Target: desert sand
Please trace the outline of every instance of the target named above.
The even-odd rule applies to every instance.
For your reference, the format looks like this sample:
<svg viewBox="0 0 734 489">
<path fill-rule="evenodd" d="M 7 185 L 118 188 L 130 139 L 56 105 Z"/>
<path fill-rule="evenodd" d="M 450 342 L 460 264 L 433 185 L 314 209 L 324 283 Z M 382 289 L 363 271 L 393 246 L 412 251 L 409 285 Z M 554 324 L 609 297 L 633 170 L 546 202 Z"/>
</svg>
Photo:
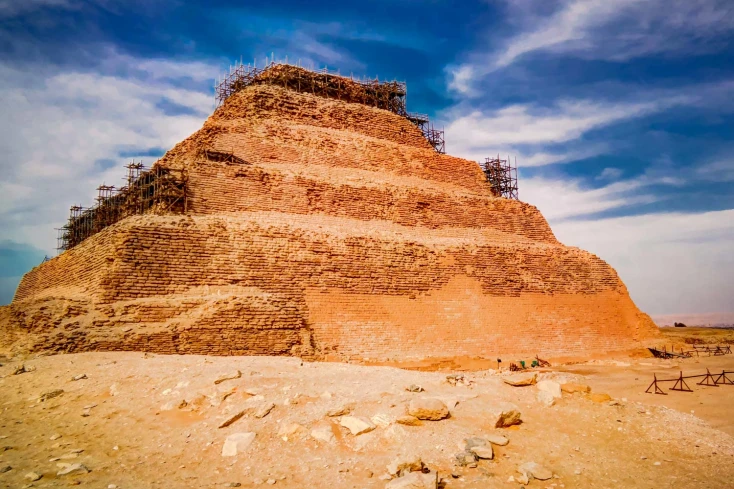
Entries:
<svg viewBox="0 0 734 489">
<path fill-rule="evenodd" d="M 733 355 L 667 360 L 637 356 L 585 361 L 533 370 L 537 381 L 589 385 L 591 393 L 563 393 L 561 398 L 544 398 L 538 384 L 515 388 L 502 381 L 512 374 L 494 369 L 421 371 L 384 366 L 310 362 L 284 357 L 212 357 L 196 355 L 159 355 L 131 352 L 106 352 L 0 359 L 1 422 L 0 427 L 0 487 L 66 487 L 73 484 L 102 488 L 254 487 L 258 486 L 295 487 L 383 488 L 391 483 L 387 467 L 393 461 L 419 456 L 427 470 L 438 472 L 439 488 L 520 488 L 519 465 L 536 462 L 554 474 L 550 480 L 530 480 L 526 487 L 573 488 L 731 487 L 734 480 L 734 386 L 706 387 L 692 385 L 694 393 L 644 394 L 654 372 L 667 379 L 679 371 L 734 370 Z M 506 446 L 494 446 L 494 459 L 475 461 L 476 467 L 458 465 L 456 455 L 464 451 L 464 439 L 500 434 L 510 440 Z M 436 397 L 448 407 L 450 417 L 413 426 L 398 423 L 412 401 Z M 520 412 L 522 423 L 497 429 L 495 411 L 510 409 Z M 227 438 L 240 432 L 243 440 L 234 456 L 223 455 Z M 368 431 L 355 436 L 348 428 L 351 416 L 366 424 Z M 224 428 L 220 426 L 242 412 L 242 416 Z M 30 371 L 14 375 L 21 365 Z M 69 476 L 57 474 L 75 468 Z"/>
</svg>

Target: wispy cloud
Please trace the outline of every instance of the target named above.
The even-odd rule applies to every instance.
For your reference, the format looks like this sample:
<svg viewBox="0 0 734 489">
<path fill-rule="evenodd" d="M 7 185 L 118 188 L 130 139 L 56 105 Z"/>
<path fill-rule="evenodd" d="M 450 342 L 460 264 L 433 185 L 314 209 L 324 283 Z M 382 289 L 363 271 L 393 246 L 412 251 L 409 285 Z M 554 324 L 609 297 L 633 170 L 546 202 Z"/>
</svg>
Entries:
<svg viewBox="0 0 734 489">
<path fill-rule="evenodd" d="M 623 175 L 623 171 L 618 168 L 608 167 L 603 169 L 603 170 L 596 178 L 596 180 L 617 180 Z"/>
<path fill-rule="evenodd" d="M 0 149 L 6 157 L 0 163 L 4 177 L 0 185 L 0 227 L 17 242 L 24 243 L 51 252 L 55 244 L 55 231 L 66 219 L 70 204 L 91 204 L 96 185 L 121 183 L 122 166 L 135 152 L 134 147 L 146 156 L 151 148 L 168 148 L 198 129 L 213 107 L 211 94 L 179 87 L 174 78 L 191 74 L 190 68 L 205 69 L 201 64 L 175 66 L 175 62 L 148 60 L 144 61 L 121 57 L 119 62 L 131 64 L 122 70 L 127 77 L 134 70 L 146 72 L 149 76 L 143 81 L 125 77 L 72 71 L 47 74 L 38 82 L 38 74 L 0 64 L 0 97 L 3 101 L 4 114 L 0 121 Z M 186 114 L 171 114 L 160 103 L 162 99 L 187 109 Z M 153 159 L 145 156 L 145 164 L 151 164 Z M 207 71 L 214 75 L 215 69 L 211 66 Z"/>
<path fill-rule="evenodd" d="M 477 94 L 474 83 L 489 73 L 504 68 L 533 53 L 574 56 L 585 59 L 599 59 L 619 62 L 641 57 L 660 54 L 679 56 L 718 50 L 728 46 L 721 39 L 722 34 L 731 33 L 734 28 L 734 5 L 725 0 L 562 0 L 552 15 L 540 17 L 533 13 L 547 9 L 548 2 L 532 1 L 508 2 L 509 21 L 515 24 L 519 33 L 510 37 L 496 49 L 488 50 L 480 47 L 468 56 L 468 61 L 449 68 L 449 87 L 463 95 Z"/>
<path fill-rule="evenodd" d="M 494 67 L 503 67 L 508 65 L 524 54 L 535 51 L 547 49 L 564 50 L 589 50 L 591 42 L 587 38 L 591 29 L 611 22 L 622 15 L 632 7 L 646 0 L 619 0 L 612 2 L 605 0 L 572 0 L 564 3 L 556 13 L 548 18 L 537 28 L 526 31 L 511 39 L 502 51 L 498 53 L 494 61 Z"/>
<path fill-rule="evenodd" d="M 523 164 L 538 166 L 564 161 L 572 161 L 600 154 L 606 147 L 602 144 L 596 144 L 569 152 L 549 152 L 542 149 L 543 145 L 554 145 L 578 139 L 589 131 L 625 120 L 639 117 L 660 111 L 678 104 L 689 102 L 689 98 L 684 96 L 671 96 L 645 102 L 622 102 L 616 103 L 588 100 L 563 99 L 550 106 L 544 107 L 528 104 L 517 104 L 490 111 L 474 110 L 465 114 L 466 105 L 459 104 L 442 115 L 449 120 L 445 132 L 453 153 L 473 159 L 496 153 L 511 153 L 524 155 Z M 521 147 L 533 144 L 541 149 L 532 153 Z"/>
<path fill-rule="evenodd" d="M 695 170 L 695 176 L 702 180 L 713 182 L 734 182 L 734 157 L 729 157 L 729 158 L 718 160 L 698 166 Z"/>
<path fill-rule="evenodd" d="M 548 220 L 558 222 L 563 220 L 641 204 L 646 204 L 654 202 L 660 198 L 648 192 L 643 192 L 644 188 L 654 183 L 645 177 L 641 177 L 629 180 L 619 181 L 597 188 L 590 188 L 582 179 L 560 178 L 531 177 L 521 179 L 522 200 L 537 206 Z"/>
</svg>

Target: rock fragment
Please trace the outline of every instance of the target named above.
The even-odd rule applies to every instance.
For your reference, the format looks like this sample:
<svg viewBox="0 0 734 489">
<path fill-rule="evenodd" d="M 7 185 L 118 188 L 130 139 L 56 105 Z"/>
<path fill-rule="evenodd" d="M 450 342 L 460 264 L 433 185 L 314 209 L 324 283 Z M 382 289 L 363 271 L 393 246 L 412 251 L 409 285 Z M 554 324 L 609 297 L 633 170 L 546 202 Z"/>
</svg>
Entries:
<svg viewBox="0 0 734 489">
<path fill-rule="evenodd" d="M 287 437 L 292 436 L 303 428 L 301 424 L 290 422 L 292 423 L 285 423 L 281 425 L 278 431 L 278 436 L 280 436 L 287 439 Z"/>
<path fill-rule="evenodd" d="M 385 489 L 436 489 L 438 484 L 437 472 L 433 471 L 428 473 L 416 472 L 411 472 L 401 477 L 392 480 L 386 484 Z"/>
<path fill-rule="evenodd" d="M 580 384 L 574 383 L 566 383 L 561 385 L 561 391 L 569 394 L 580 393 L 589 393 L 592 389 L 587 385 Z"/>
<path fill-rule="evenodd" d="M 476 446 L 470 448 L 470 451 L 476 455 L 480 459 L 493 459 L 494 453 L 493 455 L 493 450 L 491 444 Z"/>
<path fill-rule="evenodd" d="M 456 462 L 459 466 L 463 466 L 476 467 L 476 463 L 479 458 L 472 452 L 467 450 L 460 452 L 455 455 Z"/>
<path fill-rule="evenodd" d="M 612 398 L 608 394 L 602 393 L 593 393 L 589 395 L 589 399 L 594 402 L 601 403 L 607 402 L 611 400 Z"/>
<path fill-rule="evenodd" d="M 539 402 L 547 407 L 554 406 L 556 398 L 550 392 L 544 391 L 539 391 L 537 394 L 537 398 Z"/>
<path fill-rule="evenodd" d="M 451 374 L 446 377 L 446 381 L 453 386 L 459 385 L 463 385 L 470 386 L 473 382 L 467 379 L 464 374 Z"/>
<path fill-rule="evenodd" d="M 493 445 L 500 446 L 506 446 L 509 442 L 508 438 L 504 436 L 497 434 L 490 434 L 485 436 L 486 440 Z"/>
<path fill-rule="evenodd" d="M 424 423 L 414 416 L 408 415 L 404 415 L 397 418 L 396 421 L 399 424 L 410 426 L 420 426 Z"/>
<path fill-rule="evenodd" d="M 347 415 L 351 413 L 352 407 L 351 405 L 343 405 L 336 408 L 332 409 L 327 412 L 327 416 L 332 417 L 343 416 Z"/>
<path fill-rule="evenodd" d="M 385 413 L 378 413 L 370 418 L 370 419 L 374 425 L 384 428 L 388 428 L 393 421 L 393 418 L 389 414 Z"/>
<path fill-rule="evenodd" d="M 223 375 L 218 378 L 214 381 L 214 384 L 217 385 L 225 381 L 230 380 L 241 378 L 242 374 L 241 371 L 237 370 L 236 373 L 232 373 Z"/>
<path fill-rule="evenodd" d="M 58 471 L 57 474 L 58 476 L 73 475 L 85 474 L 91 471 L 84 464 L 78 463 L 72 464 L 58 464 L 63 467 L 62 470 Z"/>
<path fill-rule="evenodd" d="M 6 466 L 0 467 L 0 474 L 8 472 L 13 469 L 12 468 L 12 467 L 8 465 Z"/>
<path fill-rule="evenodd" d="M 440 420 L 449 416 L 449 410 L 445 403 L 439 399 L 433 398 L 422 398 L 418 399 L 412 399 L 409 404 L 408 410 L 408 414 L 422 420 Z"/>
<path fill-rule="evenodd" d="M 358 435 L 369 432 L 375 429 L 377 427 L 368 419 L 363 417 L 343 416 L 340 421 L 341 426 L 345 427 L 350 431 L 352 435 Z"/>
<path fill-rule="evenodd" d="M 29 472 L 24 475 L 24 478 L 29 480 L 32 482 L 40 480 L 42 477 L 42 475 L 35 472 Z"/>
<path fill-rule="evenodd" d="M 389 474 L 393 476 L 401 476 L 409 472 L 418 471 L 422 471 L 424 465 L 420 457 L 416 454 L 411 454 L 409 455 L 402 455 L 397 457 L 386 467 Z"/>
<path fill-rule="evenodd" d="M 266 416 L 274 409 L 275 405 L 274 403 L 263 403 L 254 413 L 254 417 L 259 419 L 264 417 Z"/>
<path fill-rule="evenodd" d="M 45 402 L 45 401 L 59 396 L 63 394 L 64 390 L 60 389 L 56 389 L 54 390 L 48 391 L 41 394 L 39 398 L 39 402 Z"/>
<path fill-rule="evenodd" d="M 231 425 L 243 417 L 247 411 L 248 410 L 242 410 L 232 416 L 219 425 L 218 428 L 225 428 Z"/>
<path fill-rule="evenodd" d="M 547 392 L 555 398 L 561 398 L 562 394 L 561 393 L 561 388 L 559 383 L 549 380 L 544 380 L 537 383 L 536 386 L 537 389 L 542 392 Z"/>
<path fill-rule="evenodd" d="M 241 432 L 237 433 L 233 433 L 226 438 L 222 450 L 222 456 L 226 456 L 228 457 L 235 456 L 240 452 L 244 451 L 251 445 L 255 438 L 256 434 L 252 432 Z"/>
<path fill-rule="evenodd" d="M 522 423 L 521 422 L 521 414 L 518 407 L 512 403 L 504 402 L 498 402 L 487 407 L 486 410 L 491 422 L 495 428 L 503 428 Z"/>
<path fill-rule="evenodd" d="M 503 380 L 506 384 L 516 387 L 528 386 L 536 384 L 537 378 L 537 373 L 524 373 L 520 374 L 516 374 L 505 377 Z"/>
<path fill-rule="evenodd" d="M 468 438 L 464 440 L 464 444 L 463 448 L 468 451 L 472 448 L 478 446 L 484 446 L 488 444 L 488 442 L 485 438 L 473 437 L 472 438 Z M 459 447 L 462 448 L 461 444 Z"/>
<path fill-rule="evenodd" d="M 315 428 L 311 432 L 311 436 L 315 439 L 327 443 L 332 443 L 335 439 L 334 433 L 330 426 L 323 426 Z"/>
<path fill-rule="evenodd" d="M 404 390 L 411 392 L 422 392 L 426 389 L 422 388 L 420 385 L 414 384 L 409 385 L 411 386 L 406 387 L 406 389 Z"/>
<path fill-rule="evenodd" d="M 26 367 L 23 363 L 15 368 L 12 375 L 19 375 L 23 373 L 28 373 L 33 371 L 37 368 L 30 366 Z"/>
<path fill-rule="evenodd" d="M 529 479 L 547 480 L 553 477 L 552 471 L 541 465 L 535 462 L 528 462 L 519 466 L 517 470 L 521 474 Z"/>
<path fill-rule="evenodd" d="M 77 381 L 81 380 L 86 379 L 88 378 L 86 374 L 80 374 L 71 378 L 71 381 Z"/>
</svg>

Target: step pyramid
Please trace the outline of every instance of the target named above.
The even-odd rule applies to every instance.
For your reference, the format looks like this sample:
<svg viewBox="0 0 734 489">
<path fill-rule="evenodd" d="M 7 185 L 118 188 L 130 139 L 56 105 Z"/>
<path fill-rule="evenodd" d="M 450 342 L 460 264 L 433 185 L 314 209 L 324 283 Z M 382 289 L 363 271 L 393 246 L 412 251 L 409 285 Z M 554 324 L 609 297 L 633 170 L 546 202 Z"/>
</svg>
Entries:
<svg viewBox="0 0 734 489">
<path fill-rule="evenodd" d="M 342 87 L 332 93 L 310 89 L 299 80 L 326 80 L 322 74 L 298 70 L 299 87 L 250 81 L 232 90 L 199 130 L 166 153 L 153 167 L 159 174 L 177 172 L 185 178 L 185 205 L 158 205 L 117 220 L 24 275 L 12 303 L 0 309 L 0 346 L 7 351 L 56 351 L 123 350 L 220 355 L 291 355 L 330 359 L 406 359 L 517 354 L 570 355 L 634 348 L 658 333 L 653 321 L 636 307 L 614 269 L 593 254 L 560 244 L 537 207 L 516 200 L 497 197 L 478 163 L 440 153 L 402 109 L 374 107 L 343 88 L 351 79 L 331 76 L 326 82 Z M 263 71 L 278 76 L 278 65 Z"/>
</svg>

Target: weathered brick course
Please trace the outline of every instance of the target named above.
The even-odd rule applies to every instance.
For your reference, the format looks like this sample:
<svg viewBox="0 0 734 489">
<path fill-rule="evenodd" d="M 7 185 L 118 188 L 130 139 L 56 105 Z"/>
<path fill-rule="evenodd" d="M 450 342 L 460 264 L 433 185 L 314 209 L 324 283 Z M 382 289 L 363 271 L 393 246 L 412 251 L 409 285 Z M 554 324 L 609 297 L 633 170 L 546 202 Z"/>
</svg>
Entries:
<svg viewBox="0 0 734 489">
<path fill-rule="evenodd" d="M 653 322 L 636 308 L 615 271 L 595 255 L 559 244 L 539 210 L 529 204 L 493 197 L 477 164 L 436 153 L 409 121 L 387 111 L 291 92 L 278 87 L 256 86 L 237 93 L 218 109 L 199 131 L 169 151 L 157 164 L 187 169 L 189 177 L 188 214 L 129 216 L 25 275 L 11 304 L 0 311 L 0 347 L 9 350 L 83 351 L 88 350 L 141 350 L 171 353 L 300 355 L 351 358 L 414 358 L 512 353 L 570 354 L 631 347 L 656 333 Z M 209 161 L 204 150 L 232 152 L 239 163 Z"/>
</svg>

